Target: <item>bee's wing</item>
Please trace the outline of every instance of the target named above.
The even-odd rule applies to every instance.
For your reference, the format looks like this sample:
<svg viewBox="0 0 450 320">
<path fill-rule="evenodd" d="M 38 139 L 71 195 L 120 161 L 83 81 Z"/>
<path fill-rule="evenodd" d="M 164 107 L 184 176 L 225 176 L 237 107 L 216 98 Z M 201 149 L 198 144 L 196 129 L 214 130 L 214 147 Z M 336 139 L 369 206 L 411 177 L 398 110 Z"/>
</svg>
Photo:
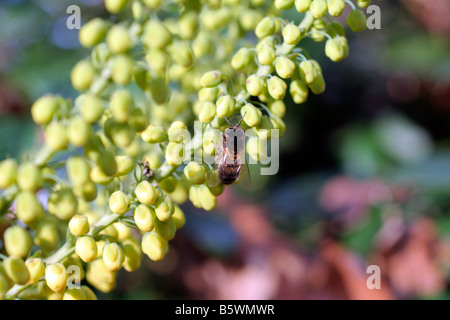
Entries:
<svg viewBox="0 0 450 320">
<path fill-rule="evenodd" d="M 225 155 L 224 148 L 220 147 L 222 146 L 215 145 L 216 151 L 215 161 L 214 166 L 207 176 L 207 184 L 209 187 L 213 187 L 219 184 L 220 182 L 218 175 L 218 169 L 219 165 L 223 162 L 223 159 Z"/>
<path fill-rule="evenodd" d="M 247 163 L 245 163 L 241 165 L 240 170 L 239 182 L 245 189 L 249 189 L 249 188 L 251 184 L 251 177 L 249 169 Z"/>
</svg>

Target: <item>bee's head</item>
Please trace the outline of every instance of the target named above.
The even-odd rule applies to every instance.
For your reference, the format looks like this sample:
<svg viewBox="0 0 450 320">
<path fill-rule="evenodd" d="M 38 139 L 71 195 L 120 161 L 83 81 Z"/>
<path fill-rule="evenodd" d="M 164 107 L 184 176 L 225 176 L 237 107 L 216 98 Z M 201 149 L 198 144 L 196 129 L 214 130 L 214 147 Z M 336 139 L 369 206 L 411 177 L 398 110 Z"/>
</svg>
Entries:
<svg viewBox="0 0 450 320">
<path fill-rule="evenodd" d="M 245 134 L 245 133 L 244 129 L 238 126 L 233 126 L 231 127 L 226 129 L 225 131 L 225 135 L 228 136 L 240 136 Z"/>
</svg>

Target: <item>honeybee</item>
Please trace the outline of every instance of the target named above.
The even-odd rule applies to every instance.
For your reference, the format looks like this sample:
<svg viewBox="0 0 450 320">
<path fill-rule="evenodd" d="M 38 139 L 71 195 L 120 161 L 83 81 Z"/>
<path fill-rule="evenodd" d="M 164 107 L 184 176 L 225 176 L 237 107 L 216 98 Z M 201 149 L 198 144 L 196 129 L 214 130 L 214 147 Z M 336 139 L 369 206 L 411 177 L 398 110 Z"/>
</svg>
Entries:
<svg viewBox="0 0 450 320">
<path fill-rule="evenodd" d="M 245 157 L 245 130 L 240 127 L 242 120 L 236 125 L 232 125 L 224 116 L 230 127 L 226 129 L 222 136 L 222 146 L 216 146 L 216 151 L 215 164 L 213 169 L 208 176 L 208 185 L 212 187 L 220 183 L 227 185 L 233 184 L 234 182 L 239 181 L 244 188 L 248 189 L 251 182 L 250 172 Z"/>
<path fill-rule="evenodd" d="M 154 176 L 154 174 L 150 167 L 149 162 L 145 159 L 143 159 L 141 163 L 140 163 L 142 167 L 142 175 L 144 179 L 148 181 L 152 179 Z"/>
</svg>

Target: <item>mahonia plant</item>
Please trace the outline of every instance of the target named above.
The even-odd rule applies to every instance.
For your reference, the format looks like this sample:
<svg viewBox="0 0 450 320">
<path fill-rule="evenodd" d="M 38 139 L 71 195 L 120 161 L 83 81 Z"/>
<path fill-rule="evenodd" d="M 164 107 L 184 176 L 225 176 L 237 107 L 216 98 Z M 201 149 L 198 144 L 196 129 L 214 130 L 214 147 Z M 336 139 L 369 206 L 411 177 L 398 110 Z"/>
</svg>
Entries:
<svg viewBox="0 0 450 320">
<path fill-rule="evenodd" d="M 225 129 L 229 126 L 224 119 L 241 114 L 242 126 L 250 136 L 245 148 L 250 158 L 261 159 L 261 138 L 280 139 L 286 128 L 283 119 L 286 109 L 283 99 L 288 93 L 296 104 L 304 103 L 310 94 L 321 94 L 326 88 L 320 64 L 299 46 L 306 37 L 323 43 L 326 56 L 336 63 L 347 57 L 349 52 L 344 26 L 332 18 L 342 16 L 346 5 L 351 6 L 346 22 L 353 31 L 363 31 L 367 25 L 365 15 L 350 0 L 171 0 L 105 0 L 106 9 L 116 17 L 115 22 L 95 18 L 84 25 L 79 33 L 80 44 L 91 49 L 91 55 L 76 64 L 71 73 L 72 86 L 81 93 L 74 101 L 52 94 L 44 95 L 32 105 L 31 112 L 34 122 L 41 126 L 45 134 L 45 144 L 34 159 L 21 162 L 9 158 L 0 163 L 0 219 L 8 227 L 4 233 L 0 267 L 0 299 L 97 299 L 88 285 L 68 286 L 72 269 L 77 266 L 79 279 L 103 293 L 115 289 L 117 272 L 123 268 L 129 272 L 139 269 L 143 254 L 154 261 L 162 260 L 169 250 L 169 242 L 186 221 L 180 205 L 189 200 L 196 207 L 211 211 L 216 206 L 217 198 L 224 190 L 224 185 L 209 186 L 206 179 L 213 167 L 204 163 L 179 161 L 200 153 L 213 156 Z M 193 129 L 193 121 L 200 121 L 204 137 L 199 141 L 188 139 L 185 132 Z M 298 25 L 281 18 L 283 11 L 294 8 L 302 19 Z M 357 0 L 357 5 L 362 8 L 369 5 L 370 0 Z M 261 129 L 279 129 L 275 137 Z"/>
</svg>

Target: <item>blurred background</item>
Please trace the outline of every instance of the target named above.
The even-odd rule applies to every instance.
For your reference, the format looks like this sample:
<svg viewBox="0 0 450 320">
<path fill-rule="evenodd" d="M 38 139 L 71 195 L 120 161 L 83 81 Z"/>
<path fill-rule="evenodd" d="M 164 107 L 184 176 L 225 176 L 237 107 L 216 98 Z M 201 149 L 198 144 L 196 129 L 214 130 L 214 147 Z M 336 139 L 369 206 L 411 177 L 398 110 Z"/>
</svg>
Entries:
<svg viewBox="0 0 450 320">
<path fill-rule="evenodd" d="M 281 142 L 280 172 L 274 176 L 258 176 L 257 170 L 252 170 L 253 187 L 246 191 L 237 187 L 227 188 L 214 212 L 206 213 L 185 204 L 187 223 L 176 235 L 168 255 L 162 262 L 155 263 L 145 258 L 140 269 L 134 273 L 120 272 L 116 290 L 109 294 L 98 294 L 103 299 L 450 299 L 450 18 L 450 0 L 421 0 L 379 1 L 373 2 L 381 7 L 381 30 L 365 30 L 359 34 L 349 33 L 350 57 L 338 64 L 328 61 L 323 51 L 323 44 L 305 40 L 305 47 L 322 65 L 327 87 L 325 94 L 310 97 L 305 105 L 296 105 L 287 99 L 286 133 Z M 1 0 L 0 6 L 0 160 L 8 156 L 24 159 L 43 141 L 40 129 L 31 122 L 30 107 L 33 101 L 47 92 L 75 98 L 76 94 L 70 83 L 70 70 L 77 61 L 90 53 L 78 43 L 78 31 L 65 28 L 68 5 L 75 4 L 81 6 L 83 23 L 95 16 L 108 17 L 101 0 Z M 366 285 L 368 265 L 378 265 L 381 271 L 381 290 L 369 290 Z M 286 12 L 286 18 L 297 21 L 296 11 Z"/>
</svg>

